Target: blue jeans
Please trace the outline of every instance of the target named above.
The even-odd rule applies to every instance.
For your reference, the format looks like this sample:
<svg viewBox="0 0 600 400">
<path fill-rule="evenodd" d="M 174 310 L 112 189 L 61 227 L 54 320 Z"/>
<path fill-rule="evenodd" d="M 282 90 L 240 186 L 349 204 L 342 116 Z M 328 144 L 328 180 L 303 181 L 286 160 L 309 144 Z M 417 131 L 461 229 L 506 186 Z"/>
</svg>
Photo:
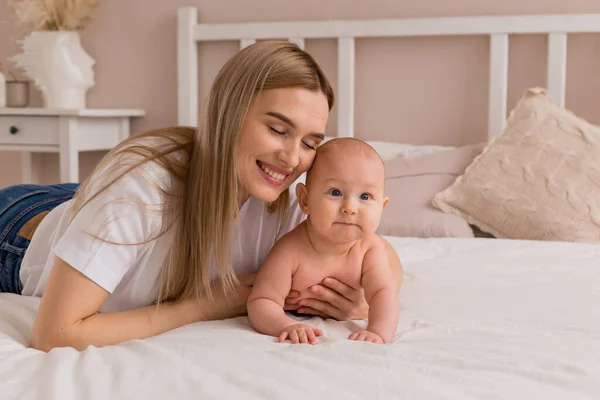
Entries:
<svg viewBox="0 0 600 400">
<path fill-rule="evenodd" d="M 22 290 L 19 274 L 22 260 L 30 241 L 28 238 L 23 237 L 17 234 L 27 222 L 42 212 L 51 210 L 62 203 L 71 199 L 80 184 L 68 183 L 47 186 L 27 184 L 11 186 L 0 190 L 0 292 L 4 292 L 20 294 Z"/>
</svg>

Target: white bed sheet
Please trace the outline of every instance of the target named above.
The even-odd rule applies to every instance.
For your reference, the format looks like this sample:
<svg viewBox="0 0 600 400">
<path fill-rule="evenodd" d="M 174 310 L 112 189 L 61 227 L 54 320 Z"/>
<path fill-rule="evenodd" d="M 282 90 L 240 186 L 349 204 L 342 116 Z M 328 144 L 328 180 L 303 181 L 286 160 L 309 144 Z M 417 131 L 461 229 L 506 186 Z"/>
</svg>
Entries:
<svg viewBox="0 0 600 400">
<path fill-rule="evenodd" d="M 351 329 L 365 322 L 307 321 L 324 329 L 326 336 L 317 346 L 280 344 L 251 330 L 247 318 L 192 324 L 156 337 L 103 348 L 89 348 L 81 353 L 69 348 L 56 349 L 47 354 L 26 347 L 39 299 L 4 294 L 0 296 L 0 399 L 289 399 L 302 398 L 387 399 L 600 399 L 600 246 L 582 244 L 515 241 L 491 239 L 431 239 L 389 238 L 401 256 L 405 267 L 405 281 L 400 294 L 401 316 L 395 342 L 389 345 L 375 345 L 345 340 Z"/>
</svg>

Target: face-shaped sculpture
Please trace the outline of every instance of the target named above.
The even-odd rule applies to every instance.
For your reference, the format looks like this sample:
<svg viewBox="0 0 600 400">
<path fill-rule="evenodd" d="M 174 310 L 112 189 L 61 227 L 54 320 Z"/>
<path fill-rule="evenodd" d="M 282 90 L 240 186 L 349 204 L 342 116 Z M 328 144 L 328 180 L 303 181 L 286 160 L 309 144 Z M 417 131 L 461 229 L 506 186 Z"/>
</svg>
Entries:
<svg viewBox="0 0 600 400">
<path fill-rule="evenodd" d="M 76 32 L 64 32 L 36 31 L 23 40 L 23 53 L 13 57 L 11 60 L 24 69 L 26 74 L 35 81 L 36 86 L 41 90 L 47 107 L 74 108 L 85 108 L 85 92 L 94 85 L 94 73 L 93 68 L 94 60 L 81 48 L 79 36 Z"/>
<path fill-rule="evenodd" d="M 52 73 L 57 79 L 55 80 L 69 82 L 74 85 L 90 88 L 94 85 L 94 73 L 92 68 L 95 62 L 84 50 L 81 46 L 79 36 L 72 34 L 66 34 L 59 37 L 54 43 L 53 49 L 49 49 L 52 53 L 47 55 L 54 58 L 53 63 L 55 67 Z"/>
</svg>

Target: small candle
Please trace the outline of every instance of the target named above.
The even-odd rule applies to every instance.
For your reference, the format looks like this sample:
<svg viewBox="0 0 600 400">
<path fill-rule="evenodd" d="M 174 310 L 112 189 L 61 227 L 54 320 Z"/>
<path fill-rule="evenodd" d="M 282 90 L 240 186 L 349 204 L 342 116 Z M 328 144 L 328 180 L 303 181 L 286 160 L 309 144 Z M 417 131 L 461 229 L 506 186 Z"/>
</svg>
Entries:
<svg viewBox="0 0 600 400">
<path fill-rule="evenodd" d="M 29 82 L 25 81 L 16 81 L 7 81 L 6 84 L 7 107 L 26 107 L 29 102 Z"/>
</svg>

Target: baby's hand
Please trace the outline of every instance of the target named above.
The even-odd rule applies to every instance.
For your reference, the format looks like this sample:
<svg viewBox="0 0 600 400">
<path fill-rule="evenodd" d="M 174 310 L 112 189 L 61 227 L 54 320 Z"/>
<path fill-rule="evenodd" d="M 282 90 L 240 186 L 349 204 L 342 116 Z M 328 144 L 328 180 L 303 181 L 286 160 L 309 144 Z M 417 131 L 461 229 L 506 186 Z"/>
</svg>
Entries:
<svg viewBox="0 0 600 400">
<path fill-rule="evenodd" d="M 377 344 L 383 344 L 384 342 L 382 338 L 378 334 L 371 332 L 367 330 L 359 330 L 349 335 L 348 339 L 352 340 L 369 342 Z"/>
<path fill-rule="evenodd" d="M 297 324 L 286 327 L 279 336 L 279 342 L 282 343 L 287 339 L 291 340 L 293 344 L 304 343 L 317 344 L 317 340 L 316 337 L 323 336 L 323 332 L 319 329 L 303 324 Z"/>
</svg>

